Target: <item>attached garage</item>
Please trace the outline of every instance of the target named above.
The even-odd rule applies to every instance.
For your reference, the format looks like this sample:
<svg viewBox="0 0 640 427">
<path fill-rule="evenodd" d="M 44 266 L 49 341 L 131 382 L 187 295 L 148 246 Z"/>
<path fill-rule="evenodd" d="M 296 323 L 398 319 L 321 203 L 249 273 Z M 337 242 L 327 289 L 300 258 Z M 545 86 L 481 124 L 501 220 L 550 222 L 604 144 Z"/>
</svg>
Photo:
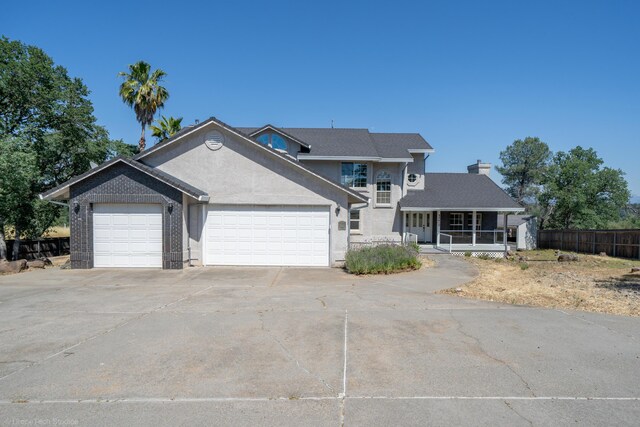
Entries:
<svg viewBox="0 0 640 427">
<path fill-rule="evenodd" d="M 205 264 L 210 265 L 300 266 L 329 266 L 329 229 L 330 219 L 329 206 L 210 206 L 206 214 L 205 237 Z"/>
<path fill-rule="evenodd" d="M 95 204 L 93 210 L 93 231 L 94 267 L 162 267 L 162 206 L 158 204 Z"/>
</svg>

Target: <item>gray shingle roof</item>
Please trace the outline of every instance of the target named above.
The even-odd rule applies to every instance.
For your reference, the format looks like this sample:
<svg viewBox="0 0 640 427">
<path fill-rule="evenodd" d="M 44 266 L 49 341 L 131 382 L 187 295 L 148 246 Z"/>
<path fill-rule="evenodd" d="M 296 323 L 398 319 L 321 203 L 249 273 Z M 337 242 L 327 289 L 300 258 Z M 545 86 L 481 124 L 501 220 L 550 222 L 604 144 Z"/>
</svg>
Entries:
<svg viewBox="0 0 640 427">
<path fill-rule="evenodd" d="M 77 176 L 54 188 L 40 195 L 41 199 L 48 199 L 53 198 L 53 195 L 70 186 L 79 182 L 88 177 L 98 173 L 116 163 L 122 162 L 167 184 L 179 190 L 188 195 L 197 199 L 201 197 L 208 197 L 207 193 L 192 186 L 167 173 L 155 168 L 152 168 L 140 162 L 120 156 L 118 156 L 82 174 Z"/>
<path fill-rule="evenodd" d="M 420 135 L 416 133 L 372 133 L 365 129 L 335 128 L 277 128 L 278 130 L 310 145 L 311 145 L 310 156 L 340 156 L 363 157 L 400 158 L 410 158 L 408 149 L 432 149 L 428 142 Z M 237 129 L 246 134 L 250 134 L 261 128 L 251 127 L 241 127 Z"/>
<path fill-rule="evenodd" d="M 409 190 L 407 195 L 399 201 L 402 208 L 467 209 L 512 209 L 519 210 L 523 208 L 502 189 L 486 175 L 463 173 L 426 173 L 425 178 L 425 190 Z"/>
</svg>

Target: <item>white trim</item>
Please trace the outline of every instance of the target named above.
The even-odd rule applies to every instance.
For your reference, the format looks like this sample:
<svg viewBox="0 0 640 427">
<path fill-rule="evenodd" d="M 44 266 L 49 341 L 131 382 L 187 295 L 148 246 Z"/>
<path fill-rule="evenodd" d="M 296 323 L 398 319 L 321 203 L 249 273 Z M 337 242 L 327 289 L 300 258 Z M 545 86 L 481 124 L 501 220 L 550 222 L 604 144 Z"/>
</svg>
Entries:
<svg viewBox="0 0 640 427">
<path fill-rule="evenodd" d="M 253 137 L 259 133 L 260 133 L 266 130 L 270 130 L 277 133 L 283 137 L 287 138 L 307 148 L 311 148 L 311 145 L 296 138 L 287 134 L 283 131 L 282 131 L 277 128 L 276 128 L 271 125 L 267 125 L 249 134 L 249 136 Z"/>
<path fill-rule="evenodd" d="M 298 157 L 299 160 L 334 160 L 357 161 L 379 161 L 380 157 L 356 156 L 321 156 L 307 155 L 299 152 Z"/>
<path fill-rule="evenodd" d="M 199 201 L 209 201 L 209 195 L 201 195 L 196 197 L 185 190 L 180 188 L 153 174 L 137 166 L 135 159 L 130 163 L 121 158 L 108 165 L 103 167 L 98 166 L 90 171 L 90 173 L 84 176 L 79 180 L 73 182 L 73 178 L 65 185 L 58 190 L 44 198 L 41 192 L 38 197 L 42 200 L 46 200 L 57 196 L 72 185 L 85 180 L 87 178 L 120 162 L 148 175 L 183 193 L 188 195 L 190 197 Z"/>
<path fill-rule="evenodd" d="M 379 162 L 383 163 L 400 162 L 405 162 L 410 163 L 414 162 L 413 158 L 380 158 Z"/>
<path fill-rule="evenodd" d="M 438 210 L 445 211 L 457 211 L 470 212 L 474 211 L 481 212 L 495 212 L 493 211 L 502 212 L 522 212 L 526 209 L 522 208 L 459 208 L 453 207 L 451 208 L 447 207 L 443 208 L 439 207 L 431 207 L 427 208 L 419 207 L 401 207 L 400 211 L 434 211 Z"/>
<path fill-rule="evenodd" d="M 413 158 L 385 158 L 379 157 L 357 156 L 318 156 L 302 154 L 298 154 L 298 160 L 325 160 L 348 161 L 360 161 L 383 162 L 405 162 L 410 163 L 414 161 Z"/>
<path fill-rule="evenodd" d="M 408 149 L 408 152 L 411 154 L 418 154 L 423 153 L 425 154 L 430 153 L 434 153 L 435 151 L 435 149 Z"/>
</svg>

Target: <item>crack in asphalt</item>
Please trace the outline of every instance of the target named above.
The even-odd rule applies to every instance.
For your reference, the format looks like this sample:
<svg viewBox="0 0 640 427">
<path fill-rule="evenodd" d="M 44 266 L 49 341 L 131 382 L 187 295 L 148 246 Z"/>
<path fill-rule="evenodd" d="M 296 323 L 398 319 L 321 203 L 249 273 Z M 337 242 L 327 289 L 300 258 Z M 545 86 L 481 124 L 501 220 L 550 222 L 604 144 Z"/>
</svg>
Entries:
<svg viewBox="0 0 640 427">
<path fill-rule="evenodd" d="M 522 419 L 526 421 L 530 426 L 533 426 L 534 425 L 532 421 L 529 419 L 525 417 L 511 406 L 511 405 L 508 401 L 504 400 L 504 404 L 514 413 Z"/>
<path fill-rule="evenodd" d="M 604 325 L 586 319 L 575 314 L 569 313 L 563 310 L 559 309 L 554 310 L 557 311 L 569 317 L 575 318 L 589 324 L 597 326 L 605 329 L 611 332 L 621 335 L 634 341 L 638 341 L 635 336 L 626 334 L 610 328 Z"/>
<path fill-rule="evenodd" d="M 182 297 L 174 301 L 158 306 L 151 310 L 123 321 L 108 329 L 84 339 L 76 343 L 48 356 L 43 359 L 30 364 L 0 377 L 0 381 L 33 367 L 41 364 L 53 358 L 62 354 L 67 354 L 71 350 L 81 345 L 108 334 L 128 324 L 141 319 L 149 315 L 160 311 L 168 307 L 172 306 L 199 294 L 207 291 L 214 287 L 212 285 L 205 288 Z"/>
<path fill-rule="evenodd" d="M 263 313 L 259 312 L 258 315 L 261 325 L 261 330 L 267 334 L 273 341 L 277 343 L 279 347 L 287 358 L 291 361 L 295 363 L 298 368 L 310 376 L 313 377 L 322 383 L 324 387 L 333 393 L 335 393 L 335 391 L 323 378 L 318 375 L 311 372 L 303 366 L 300 363 L 280 340 L 272 334 L 270 330 L 266 328 L 264 321 Z"/>
<path fill-rule="evenodd" d="M 478 338 L 471 335 L 463 330 L 462 323 L 457 319 L 453 316 L 453 311 L 449 311 L 449 315 L 453 321 L 457 324 L 456 330 L 461 334 L 468 338 L 473 340 L 476 344 L 477 348 L 487 357 L 503 365 L 509 369 L 512 373 L 518 377 L 523 384 L 533 397 L 536 397 L 536 395 L 528 383 L 510 364 L 503 360 L 491 355 L 482 347 L 482 343 Z"/>
</svg>

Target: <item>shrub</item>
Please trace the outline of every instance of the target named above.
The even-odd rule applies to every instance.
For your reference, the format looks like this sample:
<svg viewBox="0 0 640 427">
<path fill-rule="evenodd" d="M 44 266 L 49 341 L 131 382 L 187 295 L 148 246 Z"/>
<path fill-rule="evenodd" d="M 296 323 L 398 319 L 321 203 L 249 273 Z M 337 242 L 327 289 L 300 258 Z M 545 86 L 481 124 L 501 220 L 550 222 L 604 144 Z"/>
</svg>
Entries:
<svg viewBox="0 0 640 427">
<path fill-rule="evenodd" d="M 417 269 L 422 265 L 417 256 L 418 252 L 410 246 L 388 245 L 380 245 L 373 247 L 366 247 L 348 251 L 345 258 L 345 269 L 352 274 L 387 274 L 401 271 Z"/>
<path fill-rule="evenodd" d="M 519 264 L 522 271 L 523 270 L 527 270 L 529 268 L 529 264 L 525 263 L 521 263 Z"/>
<path fill-rule="evenodd" d="M 464 254 L 464 256 L 468 258 L 472 256 L 472 253 L 470 251 L 466 251 Z"/>
<path fill-rule="evenodd" d="M 492 258 L 488 255 L 489 254 L 483 253 L 477 256 L 477 258 L 484 260 L 488 260 Z"/>
</svg>

